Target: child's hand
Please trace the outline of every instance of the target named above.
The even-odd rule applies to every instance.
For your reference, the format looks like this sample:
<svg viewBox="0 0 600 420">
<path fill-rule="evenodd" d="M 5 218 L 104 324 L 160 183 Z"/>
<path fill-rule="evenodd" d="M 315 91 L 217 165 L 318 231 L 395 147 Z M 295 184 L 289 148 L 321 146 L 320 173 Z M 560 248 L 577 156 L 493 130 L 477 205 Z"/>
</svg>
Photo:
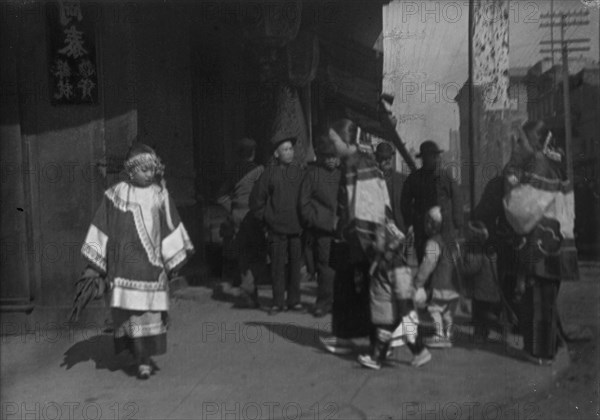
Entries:
<svg viewBox="0 0 600 420">
<path fill-rule="evenodd" d="M 425 305 L 427 298 L 427 294 L 424 288 L 423 289 L 422 287 L 417 289 L 414 298 L 414 300 L 417 305 L 417 306 L 422 307 Z"/>
</svg>

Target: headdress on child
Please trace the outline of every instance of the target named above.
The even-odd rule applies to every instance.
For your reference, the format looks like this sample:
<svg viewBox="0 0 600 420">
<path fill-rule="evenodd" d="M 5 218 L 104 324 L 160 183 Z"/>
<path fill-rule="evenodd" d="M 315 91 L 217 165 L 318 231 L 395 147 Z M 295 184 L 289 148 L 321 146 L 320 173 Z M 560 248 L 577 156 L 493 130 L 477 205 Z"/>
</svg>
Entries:
<svg viewBox="0 0 600 420">
<path fill-rule="evenodd" d="M 137 143 L 132 145 L 127 155 L 124 165 L 126 171 L 131 174 L 139 167 L 153 167 L 157 177 L 161 178 L 163 177 L 165 168 L 157 154 L 151 147 L 141 143 Z"/>
</svg>

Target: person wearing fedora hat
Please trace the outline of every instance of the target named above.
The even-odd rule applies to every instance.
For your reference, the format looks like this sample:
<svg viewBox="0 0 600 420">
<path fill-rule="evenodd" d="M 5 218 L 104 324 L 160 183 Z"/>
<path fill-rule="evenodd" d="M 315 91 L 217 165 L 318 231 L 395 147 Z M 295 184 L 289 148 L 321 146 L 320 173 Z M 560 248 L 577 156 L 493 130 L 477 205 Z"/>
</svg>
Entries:
<svg viewBox="0 0 600 420">
<path fill-rule="evenodd" d="M 438 156 L 443 152 L 434 141 L 430 140 L 425 140 L 420 146 L 420 150 L 416 157 L 424 160 L 431 156 Z"/>
<path fill-rule="evenodd" d="M 273 304 L 268 312 L 273 315 L 287 309 L 303 312 L 304 308 L 301 302 L 300 283 L 301 279 L 302 249 L 301 237 L 302 229 L 298 214 L 298 199 L 300 187 L 304 172 L 301 166 L 294 161 L 294 138 L 286 138 L 273 141 L 274 150 L 273 154 L 274 160 L 265 170 L 256 183 L 250 195 L 250 210 L 254 216 L 265 224 L 268 232 L 269 251 L 271 256 L 271 274 L 273 286 Z M 287 306 L 286 303 L 286 289 L 287 291 Z"/>
<path fill-rule="evenodd" d="M 339 170 L 340 161 L 336 154 L 336 150 L 334 145 L 327 136 L 321 136 L 316 148 L 317 160 L 317 165 L 309 165 L 300 188 L 299 205 L 301 220 L 311 239 L 318 281 L 317 297 L 313 315 L 317 317 L 322 317 L 331 311 L 333 296 L 333 286 L 335 271 L 331 268 L 329 263 L 331 246 L 335 227 L 335 219 L 337 208 L 337 194 L 342 172 Z"/>
<path fill-rule="evenodd" d="M 422 167 L 410 174 L 404 184 L 401 195 L 401 209 L 405 224 L 413 229 L 417 257 L 419 264 L 423 260 L 426 239 L 425 230 L 425 216 L 428 210 L 435 206 L 440 206 L 442 214 L 442 234 L 449 243 L 456 237 L 456 230 L 462 231 L 463 221 L 462 197 L 458 186 L 451 173 L 442 170 L 440 156 L 442 151 L 434 141 L 428 140 L 421 143 L 418 156 L 422 161 Z"/>
</svg>

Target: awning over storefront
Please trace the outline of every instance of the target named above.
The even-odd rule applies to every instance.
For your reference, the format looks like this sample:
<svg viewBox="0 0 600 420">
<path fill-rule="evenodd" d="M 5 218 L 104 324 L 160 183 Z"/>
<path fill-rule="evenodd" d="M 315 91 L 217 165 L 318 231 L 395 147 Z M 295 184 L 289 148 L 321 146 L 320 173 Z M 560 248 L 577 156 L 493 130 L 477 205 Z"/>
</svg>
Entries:
<svg viewBox="0 0 600 420">
<path fill-rule="evenodd" d="M 395 129 L 395 125 L 391 123 L 381 106 L 383 59 L 382 54 L 374 48 L 370 48 L 354 40 L 329 37 L 325 35 L 320 35 L 321 52 L 322 62 L 320 78 L 325 81 L 327 100 L 334 101 L 343 107 L 347 116 L 358 124 L 364 131 L 391 142 L 397 147 L 400 153 L 411 169 L 415 169 L 414 163 Z"/>
<path fill-rule="evenodd" d="M 349 117 L 356 121 L 364 130 L 384 139 L 386 130 L 382 127 L 378 117 L 378 104 L 381 91 L 382 70 L 383 60 L 381 54 L 360 44 L 356 41 L 331 39 L 321 36 L 321 47 L 323 63 L 322 74 L 327 91 L 327 100 L 334 100 L 345 108 Z"/>
</svg>

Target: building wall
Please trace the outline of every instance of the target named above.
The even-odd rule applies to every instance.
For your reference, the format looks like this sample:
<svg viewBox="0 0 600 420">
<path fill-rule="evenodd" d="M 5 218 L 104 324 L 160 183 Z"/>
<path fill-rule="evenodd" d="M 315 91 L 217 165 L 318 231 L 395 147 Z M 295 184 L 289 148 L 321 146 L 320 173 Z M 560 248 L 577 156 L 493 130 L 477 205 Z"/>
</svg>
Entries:
<svg viewBox="0 0 600 420">
<path fill-rule="evenodd" d="M 17 20 L 10 20 L 0 26 L 0 79 L 2 94 L 0 96 L 0 133 L 1 171 L 0 175 L 1 197 L 1 218 L 2 224 L 0 258 L 0 275 L 2 279 L 0 283 L 0 295 L 5 303 L 25 307 L 29 304 L 33 291 L 30 283 L 31 277 L 23 249 L 27 242 L 27 233 L 31 218 L 31 212 L 26 203 L 25 183 L 22 175 L 24 145 L 21 141 L 21 127 L 18 92 L 18 75 L 17 70 L 19 57 L 16 49 L 12 48 L 19 38 L 19 26 Z M 9 281 L 15 277 L 20 281 Z"/>
<path fill-rule="evenodd" d="M 458 20 L 451 22 L 443 17 L 447 10 L 445 2 L 435 2 L 421 1 L 407 2 L 396 0 L 384 5 L 382 12 L 383 25 L 382 42 L 384 53 L 382 91 L 394 95 L 393 113 L 398 121 L 396 129 L 408 149 L 418 150 L 421 143 L 428 139 L 435 140 L 442 149 L 448 150 L 448 131 L 456 128 L 456 105 L 453 100 L 461 86 L 468 76 L 468 55 L 466 38 L 467 30 L 467 14 L 463 13 Z"/>
<path fill-rule="evenodd" d="M 177 3 L 137 3 L 139 11 L 136 21 L 133 26 L 135 37 L 135 87 L 138 118 L 138 139 L 146 144 L 153 145 L 167 166 L 167 181 L 169 190 L 172 196 L 181 203 L 190 204 L 194 197 L 194 176 L 192 118 L 192 91 L 191 87 L 189 19 L 186 15 L 186 8 Z"/>
<path fill-rule="evenodd" d="M 96 24 L 96 44 L 100 94 L 98 105 L 52 106 L 49 101 L 48 52 L 44 3 L 14 4 L 14 13 L 7 14 L 7 28 L 19 36 L 2 36 L 2 80 L 15 84 L 16 90 L 2 94 L 2 102 L 8 104 L 9 113 L 2 112 L 2 151 L 8 151 L 8 164 L 22 165 L 2 183 L 2 245 L 19 243 L 18 256 L 30 270 L 30 282 L 16 264 L 2 264 L 2 302 L 11 295 L 26 295 L 28 284 L 34 297 L 35 308 L 30 318 L 63 322 L 72 300 L 74 283 L 84 265 L 79 250 L 104 189 L 118 179 L 119 166 L 131 142 L 136 138 L 154 145 L 167 165 L 167 183 L 177 204 L 184 209 L 194 203 L 194 171 L 192 134 L 190 57 L 188 20 L 184 9 L 160 4 L 118 3 L 84 4 L 83 14 L 88 17 L 93 11 Z M 29 238 L 22 238 L 13 227 L 19 221 L 7 210 L 19 203 L 30 227 Z M 109 176 L 104 177 L 97 165 L 109 159 Z M 92 318 L 101 315 L 88 311 Z M 102 307 L 101 302 L 91 306 Z"/>
</svg>

